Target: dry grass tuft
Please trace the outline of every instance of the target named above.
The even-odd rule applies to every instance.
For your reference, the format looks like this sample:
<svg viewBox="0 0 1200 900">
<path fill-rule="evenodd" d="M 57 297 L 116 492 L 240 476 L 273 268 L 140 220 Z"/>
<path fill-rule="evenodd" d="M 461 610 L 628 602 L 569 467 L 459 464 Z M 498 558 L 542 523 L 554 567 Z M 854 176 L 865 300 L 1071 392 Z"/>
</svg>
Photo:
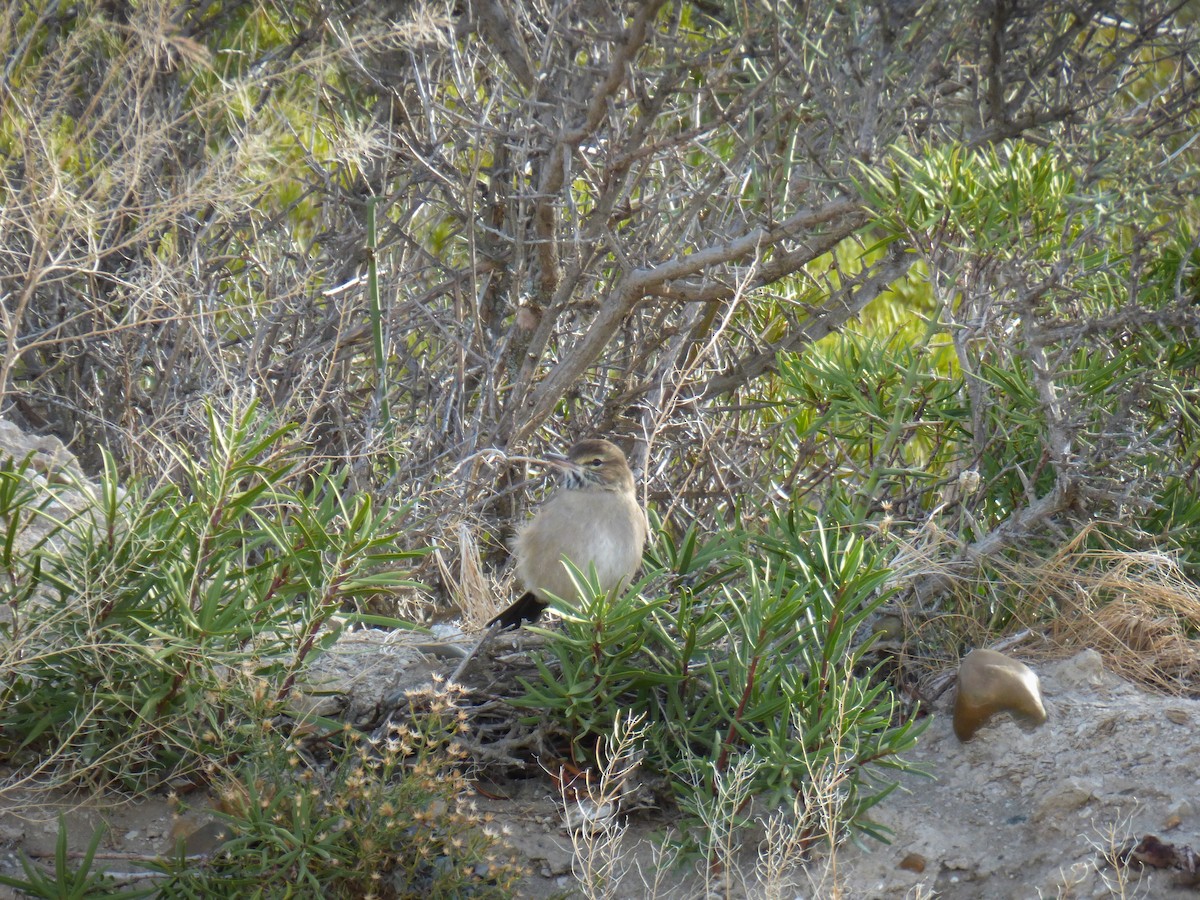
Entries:
<svg viewBox="0 0 1200 900">
<path fill-rule="evenodd" d="M 621 800 L 639 766 L 646 731 L 644 722 L 631 716 L 614 721 L 613 733 L 603 738 L 605 766 L 592 777 L 586 773 L 570 778 L 562 769 L 555 774 L 564 813 L 564 820 L 573 851 L 573 871 L 579 890 L 590 900 L 617 897 L 621 882 L 637 868 L 628 847 L 626 823 L 619 811 Z"/>
<path fill-rule="evenodd" d="M 936 606 L 900 609 L 906 635 L 918 636 L 906 649 L 916 656 L 947 662 L 957 657 L 958 647 L 1003 645 L 1006 636 L 1024 633 L 1042 638 L 1040 652 L 1058 656 L 1093 648 L 1102 654 L 1111 670 L 1155 690 L 1173 694 L 1195 694 L 1200 688 L 1200 588 L 1189 578 L 1173 556 L 1166 553 L 1096 545 L 1104 542 L 1094 526 L 1088 525 L 1048 558 L 1011 553 L 968 571 L 960 562 L 944 562 L 955 557 L 953 542 L 942 533 L 903 545 L 892 564 L 901 583 L 938 577 L 946 590 Z"/>
<path fill-rule="evenodd" d="M 1149 687 L 1172 694 L 1194 694 L 1200 686 L 1200 617 L 1200 586 L 1188 579 L 1170 555 L 1120 550 L 1072 549 L 1068 548 L 1032 570 L 1029 591 L 1034 604 L 1052 612 L 1044 628 L 1047 642 L 1054 648 L 1072 652 L 1086 646 L 1101 652 L 1110 668 Z"/>
<path fill-rule="evenodd" d="M 452 559 L 448 561 L 441 548 L 435 549 L 434 554 L 442 584 L 454 605 L 462 611 L 465 623 L 471 629 L 481 628 L 495 614 L 497 605 L 496 593 L 484 571 L 475 530 L 465 519 L 456 528 L 446 530 L 457 535 L 457 546 L 451 555 Z M 451 569 L 453 561 L 457 562 L 457 575 Z"/>
</svg>

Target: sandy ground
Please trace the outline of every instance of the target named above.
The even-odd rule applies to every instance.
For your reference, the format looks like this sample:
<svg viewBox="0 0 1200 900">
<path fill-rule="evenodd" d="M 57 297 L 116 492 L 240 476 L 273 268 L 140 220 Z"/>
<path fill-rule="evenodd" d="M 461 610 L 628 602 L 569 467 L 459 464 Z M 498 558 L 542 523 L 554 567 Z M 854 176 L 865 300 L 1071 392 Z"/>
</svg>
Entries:
<svg viewBox="0 0 1200 900">
<path fill-rule="evenodd" d="M 1106 671 L 1098 653 L 1087 650 L 1070 659 L 1037 664 L 1049 718 L 1045 725 L 1028 732 L 1001 715 L 964 745 L 951 729 L 952 690 L 937 703 L 933 722 L 909 758 L 934 777 L 904 776 L 899 788 L 878 807 L 873 818 L 893 831 L 892 844 L 844 845 L 833 855 L 792 874 L 790 886 L 773 885 L 779 897 L 880 899 L 933 897 L 990 900 L 1038 898 L 1181 897 L 1197 894 L 1186 873 L 1177 868 L 1115 869 L 1105 861 L 1113 848 L 1151 834 L 1179 849 L 1200 848 L 1200 813 L 1196 791 L 1200 785 L 1200 701 L 1153 696 Z M 542 882 L 530 881 L 530 896 L 543 896 L 572 885 L 570 843 L 546 791 L 542 807 L 530 800 L 519 801 L 520 813 L 511 817 L 511 838 L 534 863 Z M 704 883 L 681 872 L 653 891 L 646 887 L 651 866 L 647 827 L 634 824 L 628 836 L 631 870 L 612 896 L 634 898 L 661 895 L 703 897 Z M 742 870 L 729 893 L 735 896 L 770 896 L 773 889 L 753 881 L 754 847 L 745 850 Z"/>
<path fill-rule="evenodd" d="M 934 777 L 905 776 L 899 789 L 876 810 L 875 819 L 895 832 L 891 845 L 847 846 L 793 874 L 789 886 L 775 884 L 776 896 L 802 898 L 1020 898 L 1165 897 L 1194 895 L 1196 888 L 1175 884 L 1186 877 L 1176 868 L 1119 871 L 1104 863 L 1107 850 L 1150 834 L 1180 849 L 1200 847 L 1200 812 L 1197 807 L 1200 701 L 1151 695 L 1106 671 L 1098 654 L 1087 650 L 1070 659 L 1036 664 L 1050 718 L 1044 726 L 1027 732 L 1003 716 L 983 728 L 971 743 L 959 743 L 950 727 L 951 690 L 935 706 L 935 718 L 910 758 Z M 85 798 L 8 789 L 0 799 L 0 872 L 18 871 L 17 851 L 43 856 L 53 853 L 59 813 L 65 815 L 75 846 L 81 847 L 100 821 L 109 827 L 101 849 L 115 872 L 137 871 L 132 855 L 165 852 L 176 836 L 204 825 L 202 811 L 179 820 L 162 797 L 104 808 Z M 501 786 L 504 799 L 479 798 L 532 868 L 521 895 L 534 898 L 568 895 L 578 889 L 572 868 L 579 870 L 550 779 L 533 778 Z M 744 850 L 742 870 L 707 879 L 686 868 L 656 874 L 653 836 L 664 824 L 648 812 L 631 816 L 608 897 L 702 897 L 708 890 L 730 896 L 767 896 L 771 891 L 753 879 L 754 846 Z M 361 645 L 355 651 L 357 678 L 365 672 Z M 394 663 L 407 656 L 390 647 L 383 655 Z M 383 680 L 393 686 L 404 680 L 389 676 Z"/>
</svg>

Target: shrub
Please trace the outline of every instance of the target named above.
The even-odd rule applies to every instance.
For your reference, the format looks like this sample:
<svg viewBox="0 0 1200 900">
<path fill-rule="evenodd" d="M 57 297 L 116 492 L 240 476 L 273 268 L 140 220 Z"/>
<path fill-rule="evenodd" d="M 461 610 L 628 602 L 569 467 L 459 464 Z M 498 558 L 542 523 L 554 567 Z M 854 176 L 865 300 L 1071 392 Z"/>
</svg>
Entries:
<svg viewBox="0 0 1200 900">
<path fill-rule="evenodd" d="M 299 738 L 263 742 L 262 752 L 246 756 L 222 782 L 219 792 L 224 839 L 213 858 L 200 862 L 181 855 L 161 868 L 171 876 L 159 894 L 164 898 L 200 898 L 216 896 L 290 896 L 418 898 L 510 897 L 512 884 L 522 872 L 469 800 L 471 790 L 462 770 L 465 753 L 454 740 L 467 726 L 451 689 L 409 696 L 414 714 L 408 723 L 392 725 L 381 740 L 369 739 L 348 729 L 312 742 Z"/>
<path fill-rule="evenodd" d="M 605 594 L 578 572 L 586 599 L 578 608 L 554 602 L 565 623 L 561 632 L 538 629 L 548 637 L 547 658 L 538 662 L 540 677 L 517 702 L 550 713 L 572 735 L 574 752 L 581 757 L 622 716 L 645 717 L 647 765 L 669 777 L 682 807 L 694 809 L 719 793 L 719 785 L 741 758 L 753 757 L 746 793 L 774 803 L 804 793 L 813 772 L 835 763 L 840 775 L 841 819 L 836 825 L 880 836 L 866 814 L 893 786 L 879 777 L 881 769 L 905 767 L 896 754 L 913 745 L 921 728 L 911 719 L 903 722 L 889 688 L 870 671 L 857 672 L 869 642 L 854 643 L 863 620 L 885 602 L 888 571 L 878 564 L 867 544 L 848 530 L 828 529 L 813 517 L 794 512 L 775 521 L 762 535 L 732 532 L 709 547 L 699 547 L 693 532 L 677 545 L 661 535 L 662 567 L 622 594 Z M 653 584 L 661 588 L 652 599 L 642 600 L 639 593 Z"/>
<path fill-rule="evenodd" d="M 297 675 L 316 650 L 337 638 L 336 615 L 352 619 L 354 605 L 366 597 L 410 585 L 395 563 L 415 554 L 398 548 L 405 509 L 377 509 L 366 494 L 348 494 L 344 474 L 330 468 L 301 472 L 299 449 L 286 444 L 286 432 L 260 424 L 253 404 L 227 425 L 210 416 L 211 457 L 204 461 L 180 457 L 180 480 L 120 489 L 111 460 L 98 489 L 76 514 L 51 523 L 48 535 L 24 550 L 21 535 L 49 509 L 44 496 L 54 485 L 38 487 L 27 467 L 12 466 L 0 473 L 0 519 L 6 527 L 2 600 L 12 615 L 3 627 L 2 751 L 44 770 L 63 763 L 71 777 L 136 790 L 238 753 L 274 704 L 288 696 Z"/>
</svg>

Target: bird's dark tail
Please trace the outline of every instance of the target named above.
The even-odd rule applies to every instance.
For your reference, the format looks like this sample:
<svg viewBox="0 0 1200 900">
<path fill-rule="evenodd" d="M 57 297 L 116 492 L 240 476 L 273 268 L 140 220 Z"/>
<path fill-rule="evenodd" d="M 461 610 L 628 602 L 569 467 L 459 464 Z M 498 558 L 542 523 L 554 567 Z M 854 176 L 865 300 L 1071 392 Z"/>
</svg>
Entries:
<svg viewBox="0 0 1200 900">
<path fill-rule="evenodd" d="M 488 623 L 489 627 L 497 624 L 503 629 L 518 627 L 527 622 L 531 623 L 538 620 L 548 605 L 537 598 L 532 591 L 527 591 L 517 600 L 495 617 Z"/>
</svg>

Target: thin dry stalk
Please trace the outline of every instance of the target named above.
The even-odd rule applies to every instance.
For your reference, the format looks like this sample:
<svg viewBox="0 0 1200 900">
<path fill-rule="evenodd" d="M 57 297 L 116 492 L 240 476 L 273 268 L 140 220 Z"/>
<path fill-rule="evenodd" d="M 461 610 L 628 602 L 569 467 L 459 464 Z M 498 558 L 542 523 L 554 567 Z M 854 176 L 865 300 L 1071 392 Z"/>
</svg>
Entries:
<svg viewBox="0 0 1200 900">
<path fill-rule="evenodd" d="M 603 737 L 601 758 L 606 761 L 594 778 L 589 771 L 570 779 L 562 769 L 557 775 L 566 826 L 573 850 L 572 870 L 580 889 L 589 900 L 607 900 L 618 896 L 622 881 L 635 869 L 626 844 L 627 829 L 621 814 L 620 804 L 639 765 L 645 734 L 645 722 L 631 716 L 615 719 L 612 734 Z"/>
<path fill-rule="evenodd" d="M 712 790 L 698 790 L 693 795 L 689 810 L 701 821 L 696 836 L 702 856 L 698 864 L 703 867 L 705 897 L 732 897 L 737 890 L 746 890 L 748 878 L 741 859 L 742 841 L 745 831 L 741 826 L 744 811 L 751 799 L 751 790 L 757 772 L 765 763 L 753 753 L 749 752 L 737 756 L 723 771 L 717 771 L 709 764 L 709 772 L 702 772 L 699 767 L 703 761 L 690 760 L 691 776 L 699 784 L 711 783 Z"/>
<path fill-rule="evenodd" d="M 1088 843 L 1097 851 L 1097 857 L 1092 866 L 1110 897 L 1125 900 L 1150 896 L 1150 884 L 1140 878 L 1135 870 L 1121 860 L 1122 848 L 1131 832 L 1132 814 L 1119 821 L 1106 823 L 1096 827 L 1092 835 L 1087 836 Z"/>
</svg>

